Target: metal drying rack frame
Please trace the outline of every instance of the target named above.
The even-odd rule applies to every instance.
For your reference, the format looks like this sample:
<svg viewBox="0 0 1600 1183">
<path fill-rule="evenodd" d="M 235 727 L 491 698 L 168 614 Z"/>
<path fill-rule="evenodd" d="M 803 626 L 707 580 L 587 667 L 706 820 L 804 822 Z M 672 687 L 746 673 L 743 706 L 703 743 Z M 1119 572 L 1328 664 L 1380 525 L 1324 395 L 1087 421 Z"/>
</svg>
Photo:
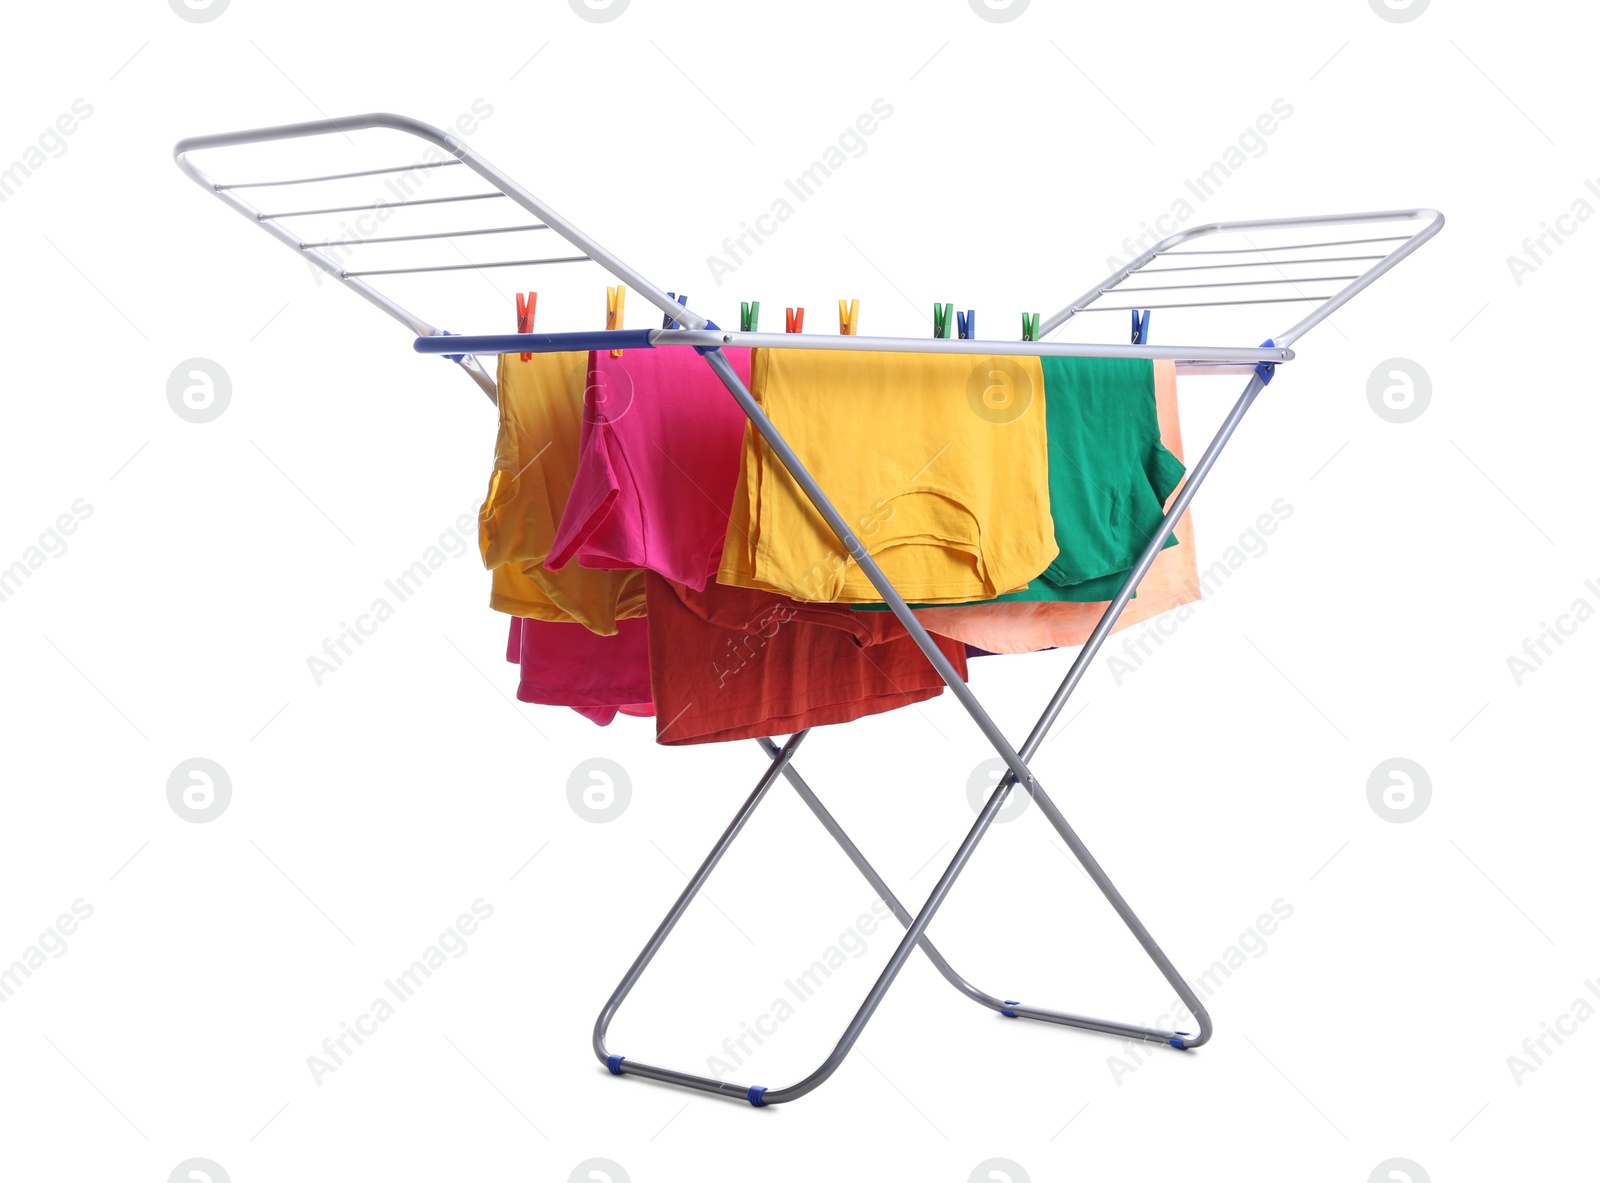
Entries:
<svg viewBox="0 0 1600 1183">
<path fill-rule="evenodd" d="M 1028 766 L 1170 534 L 1278 364 L 1294 359 L 1293 344 L 1440 231 L 1444 216 L 1427 208 L 1212 223 L 1187 228 L 1161 241 L 1041 323 L 1033 342 L 728 332 L 657 286 L 450 134 L 409 117 L 376 113 L 184 139 L 173 149 L 178 166 L 206 190 L 413 331 L 416 351 L 448 356 L 493 400 L 497 389 L 477 355 L 656 347 L 696 348 L 862 570 L 1008 768 L 916 914 L 902 904 L 792 765 L 807 732 L 794 733 L 782 746 L 762 738 L 768 767 L 603 1007 L 593 1030 L 592 1050 L 614 1075 L 634 1075 L 764 1106 L 799 1099 L 826 1081 L 843 1062 L 913 950 L 920 948 L 958 992 L 1001 1015 L 1064 1025 L 1188 1049 L 1208 1042 L 1214 1028 L 1205 1007 L 1101 868 Z M 1174 361 L 1181 372 L 1249 374 L 1245 388 L 1171 502 L 1169 509 L 1022 745 L 1008 741 L 720 352 L 725 347 L 1162 359 Z M 825 1061 L 793 1085 L 771 1089 L 707 1077 L 610 1053 L 604 1040 L 611 1020 L 746 822 L 781 775 L 791 785 L 907 931 Z M 924 932 L 1014 787 L 1021 784 L 1195 1018 L 1198 1032 L 1182 1032 L 1075 1014 L 1000 998 L 971 984 L 952 968 Z M 669 328 L 454 336 L 413 314 L 367 282 L 384 275 L 573 263 L 592 261 L 661 310 Z M 1313 303 L 1307 316 L 1258 347 L 1116 345 L 1043 341 L 1077 315 L 1089 312 Z M 204 150 L 380 129 L 408 134 L 432 146 L 423 161 L 385 169 L 230 184 L 216 182 L 189 158 Z M 538 223 L 343 241 L 306 242 L 283 224 L 295 216 L 502 198 L 539 219 Z M 243 189 L 288 187 L 462 165 L 493 188 L 486 193 L 274 213 L 264 212 L 239 195 Z M 328 247 L 530 232 L 549 230 L 582 254 L 353 271 L 325 252 Z M 1312 240 L 1218 251 L 1175 249 L 1211 235 L 1303 229 Z M 1315 237 L 1323 231 L 1420 222 L 1406 234 Z M 1226 273 L 1214 282 L 1127 282 L 1193 271 Z M 1353 274 L 1290 276 L 1282 268 L 1309 265 Z M 1162 301 L 1146 304 L 1105 302 L 1147 292 L 1169 293 Z M 1181 256 L 1227 257 L 1225 261 L 1150 267 Z M 1246 269 L 1271 268 L 1280 278 L 1226 278 Z M 1345 285 L 1308 295 L 1301 285 Z M 1332 248 L 1352 253 L 1303 255 Z"/>
</svg>

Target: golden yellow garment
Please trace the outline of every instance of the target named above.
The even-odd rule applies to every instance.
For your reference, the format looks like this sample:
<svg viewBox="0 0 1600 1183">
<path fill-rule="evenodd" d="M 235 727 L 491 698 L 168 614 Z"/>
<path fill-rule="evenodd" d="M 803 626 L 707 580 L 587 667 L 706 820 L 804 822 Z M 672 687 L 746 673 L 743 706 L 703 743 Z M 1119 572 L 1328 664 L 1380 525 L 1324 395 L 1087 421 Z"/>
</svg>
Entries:
<svg viewBox="0 0 1600 1183">
<path fill-rule="evenodd" d="M 1057 553 L 1049 504 L 1043 375 L 1038 358 L 758 349 L 752 359 L 752 393 L 864 545 L 907 601 L 957 602 L 990 597 L 1021 588 L 1043 571 Z M 746 430 L 741 467 L 718 581 L 810 601 L 881 602 L 880 596 L 791 477 L 751 427 Z"/>
<path fill-rule="evenodd" d="M 1023 653 L 1055 647 L 1075 647 L 1085 643 L 1108 603 L 1035 601 L 980 604 L 919 610 L 917 616 L 930 631 L 993 653 Z M 1202 598 L 1190 511 L 1184 513 L 1173 531 L 1178 545 L 1162 549 L 1111 631 L 1117 632 Z M 1183 453 L 1174 362 L 1154 362 L 1155 402 L 1162 444 L 1181 461 Z"/>
<path fill-rule="evenodd" d="M 543 567 L 576 475 L 588 372 L 587 352 L 535 354 L 526 362 L 516 354 L 501 355 L 498 376 L 500 422 L 494 469 L 479 521 L 479 541 L 484 563 L 492 572 L 491 606 L 498 611 L 548 621 L 580 623 L 602 636 L 616 634 L 616 621 L 645 615 L 643 572 L 635 570 L 593 570 L 572 564 L 556 572 Z"/>
</svg>

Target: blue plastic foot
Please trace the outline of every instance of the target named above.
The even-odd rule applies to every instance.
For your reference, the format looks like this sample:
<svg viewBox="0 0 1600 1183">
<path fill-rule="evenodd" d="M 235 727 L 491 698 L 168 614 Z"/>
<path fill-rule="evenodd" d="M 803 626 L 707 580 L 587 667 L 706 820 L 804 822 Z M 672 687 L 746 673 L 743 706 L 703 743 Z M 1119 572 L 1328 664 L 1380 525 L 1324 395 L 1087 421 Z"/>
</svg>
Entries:
<svg viewBox="0 0 1600 1183">
<path fill-rule="evenodd" d="M 761 1086 L 751 1086 L 747 1091 L 747 1098 L 752 1106 L 759 1107 L 763 1107 L 765 1104 L 763 1097 L 767 1089 Z"/>
<path fill-rule="evenodd" d="M 1177 1032 L 1175 1037 L 1168 1040 L 1170 1045 L 1181 1050 L 1187 1050 L 1187 1046 L 1184 1041 L 1189 1033 L 1181 1032 Z"/>
<path fill-rule="evenodd" d="M 615 1075 L 622 1075 L 623 1073 L 621 1065 L 626 1057 L 619 1055 L 609 1055 L 606 1061 L 606 1065 L 609 1071 Z"/>
<path fill-rule="evenodd" d="M 1008 1017 L 1017 1018 L 1018 1016 L 1013 1010 L 1003 1009 L 999 1012 Z M 1007 1007 L 1018 1005 L 1017 1000 L 1003 1000 Z"/>
</svg>

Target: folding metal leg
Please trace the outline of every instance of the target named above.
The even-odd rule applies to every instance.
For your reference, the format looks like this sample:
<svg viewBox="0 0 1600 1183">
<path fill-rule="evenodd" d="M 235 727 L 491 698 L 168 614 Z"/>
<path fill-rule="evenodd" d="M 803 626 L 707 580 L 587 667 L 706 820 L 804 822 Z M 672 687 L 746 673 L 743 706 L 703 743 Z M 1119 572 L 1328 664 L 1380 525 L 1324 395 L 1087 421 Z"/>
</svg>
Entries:
<svg viewBox="0 0 1600 1183">
<path fill-rule="evenodd" d="M 634 1073 L 685 1087 L 746 1099 L 755 1106 L 798 1099 L 825 1081 L 844 1060 L 913 949 L 921 944 L 943 974 L 968 996 L 1005 1014 L 1173 1044 L 1180 1048 L 1197 1046 L 1210 1038 L 1212 1026 L 1206 1010 L 1038 782 L 1026 762 L 1035 753 L 1172 530 L 1272 372 L 1260 366 L 1179 493 L 1165 518 L 1104 614 L 1020 751 L 1013 748 L 758 404 L 720 351 L 712 348 L 703 354 L 775 455 L 782 462 L 1008 767 L 916 917 L 910 917 L 897 901 L 889 905 L 907 926 L 904 936 L 828 1058 L 814 1071 L 793 1085 L 775 1090 L 735 1084 L 634 1061 L 607 1052 L 603 1037 L 614 1014 L 721 857 L 778 776 L 786 771 L 806 732 L 799 733 L 774 752 L 771 765 L 623 979 L 597 1020 L 593 1042 L 595 1052 L 614 1074 Z M 1201 1030 L 1195 1034 L 1167 1031 L 997 1000 L 965 982 L 923 937 L 927 927 L 1014 785 L 1022 784 L 1195 1017 Z M 795 772 L 790 778 L 852 860 L 889 902 L 893 895 Z"/>
</svg>

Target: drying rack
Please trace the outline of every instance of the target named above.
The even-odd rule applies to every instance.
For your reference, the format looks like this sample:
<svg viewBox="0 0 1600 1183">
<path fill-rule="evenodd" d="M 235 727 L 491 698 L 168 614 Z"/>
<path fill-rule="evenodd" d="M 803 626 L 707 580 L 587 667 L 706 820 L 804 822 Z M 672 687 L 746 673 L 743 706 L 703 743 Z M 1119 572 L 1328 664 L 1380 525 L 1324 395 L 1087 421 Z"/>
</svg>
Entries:
<svg viewBox="0 0 1600 1183">
<path fill-rule="evenodd" d="M 1214 1027 L 1204 1006 L 1094 858 L 1029 767 L 1032 758 L 1246 413 L 1301 338 L 1441 230 L 1444 216 L 1427 208 L 1212 223 L 1187 228 L 1159 242 L 1039 324 L 1034 341 L 775 334 L 724 330 L 628 265 L 451 134 L 405 116 L 377 113 L 184 139 L 173 149 L 178 166 L 202 187 L 414 332 L 416 351 L 448 357 L 493 400 L 496 385 L 477 357 L 507 353 L 682 347 L 699 352 L 948 686 L 1007 768 L 923 904 L 914 914 L 899 900 L 801 776 L 793 761 L 808 732 L 795 733 L 783 744 L 758 739 L 769 766 L 608 999 L 593 1028 L 593 1053 L 615 1075 L 634 1075 L 764 1106 L 801 1098 L 829 1078 L 845 1059 L 912 952 L 919 948 L 959 993 L 1000 1014 L 1190 1049 L 1209 1041 Z M 720 352 L 725 347 L 1170 359 L 1180 371 L 1248 375 L 1243 391 L 1173 499 L 1169 509 L 1022 744 L 1011 745 Z M 773 1088 L 724 1081 L 615 1054 L 604 1043 L 611 1020 L 750 817 L 780 777 L 785 778 L 904 927 L 906 932 L 829 1055 L 813 1072 L 789 1086 Z M 1026 791 L 1195 1018 L 1197 1032 L 1168 1030 L 1041 1007 L 996 996 L 962 978 L 924 933 L 1013 788 Z M 531 267 L 592 261 L 661 310 L 668 328 L 453 336 L 411 312 L 367 282 L 380 276 L 497 267 Z M 508 227 L 362 238 L 361 245 L 548 230 L 581 254 L 458 264 L 354 270 L 327 252 L 341 242 L 306 242 L 284 224 L 299 215 L 501 198 L 540 221 Z M 1143 338 L 1126 345 L 1062 342 L 1043 339 L 1084 313 L 1281 304 L 1314 305 L 1301 320 L 1257 346 L 1156 346 Z M 231 183 L 215 181 L 190 158 L 198 151 L 382 129 L 425 142 L 422 160 L 385 169 Z M 484 193 L 278 213 L 263 212 L 240 194 L 249 188 L 277 189 L 459 165 L 491 187 Z M 1210 236 L 1291 230 L 1308 241 L 1224 250 L 1177 249 Z M 1311 265 L 1340 275 L 1290 275 L 1283 268 Z M 1369 234 L 1382 223 L 1413 227 L 1403 234 Z M 1209 260 L 1151 267 L 1187 255 Z M 1151 304 L 1142 301 L 1145 292 L 1169 293 Z"/>
</svg>

